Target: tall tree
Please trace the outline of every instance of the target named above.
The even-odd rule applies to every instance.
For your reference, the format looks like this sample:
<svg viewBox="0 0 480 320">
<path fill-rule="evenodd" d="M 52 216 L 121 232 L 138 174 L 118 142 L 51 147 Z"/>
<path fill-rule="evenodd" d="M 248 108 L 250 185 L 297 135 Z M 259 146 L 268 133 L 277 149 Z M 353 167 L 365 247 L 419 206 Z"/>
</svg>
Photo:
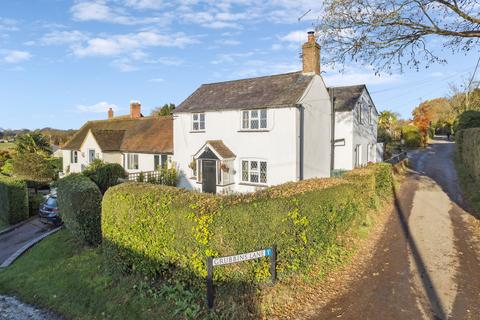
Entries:
<svg viewBox="0 0 480 320">
<path fill-rule="evenodd" d="M 432 105 L 427 102 L 421 104 L 412 111 L 414 125 L 419 129 L 422 139 L 422 145 L 426 145 L 428 140 L 428 131 L 431 126 L 434 119 L 435 114 L 433 110 Z"/>
<path fill-rule="evenodd" d="M 430 39 L 434 36 L 443 41 L 443 46 L 455 52 L 470 50 L 480 43 L 480 7 L 477 0 L 326 0 L 324 16 L 318 27 L 322 45 L 330 55 L 330 62 L 338 62 L 343 63 L 351 59 L 367 62 L 376 67 L 377 71 L 388 70 L 397 65 L 402 69 L 405 65 L 418 69 L 422 62 L 426 65 L 436 62 L 445 62 L 432 51 Z"/>
<path fill-rule="evenodd" d="M 154 108 L 151 113 L 151 115 L 163 116 L 167 116 L 171 114 L 172 112 L 176 107 L 176 105 L 172 103 L 167 103 L 169 104 L 164 104 L 163 106 Z"/>
<path fill-rule="evenodd" d="M 18 136 L 15 141 L 15 148 L 18 154 L 27 153 L 37 153 L 41 154 L 45 156 L 51 156 L 52 152 L 50 145 L 47 139 L 39 132 L 33 132 Z"/>
</svg>

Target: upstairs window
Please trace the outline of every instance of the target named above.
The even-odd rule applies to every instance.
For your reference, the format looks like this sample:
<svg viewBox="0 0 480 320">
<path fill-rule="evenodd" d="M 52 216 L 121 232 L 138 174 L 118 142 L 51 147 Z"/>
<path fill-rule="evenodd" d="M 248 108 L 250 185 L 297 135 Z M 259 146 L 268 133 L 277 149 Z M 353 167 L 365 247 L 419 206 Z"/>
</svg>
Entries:
<svg viewBox="0 0 480 320">
<path fill-rule="evenodd" d="M 247 130 L 262 130 L 267 128 L 267 110 L 265 109 L 260 109 L 258 110 L 248 110 L 242 111 L 242 129 Z"/>
<path fill-rule="evenodd" d="M 249 160 L 242 160 L 242 182 L 252 183 L 257 184 L 267 184 L 267 161 Z"/>
<path fill-rule="evenodd" d="M 139 155 L 137 154 L 128 154 L 127 157 L 127 169 L 132 170 L 138 170 L 139 168 Z"/>
<path fill-rule="evenodd" d="M 76 151 L 72 150 L 71 153 L 71 163 L 78 163 L 78 151 Z"/>
<path fill-rule="evenodd" d="M 194 113 L 192 116 L 192 131 L 201 131 L 205 130 L 205 114 L 203 113 Z"/>
</svg>

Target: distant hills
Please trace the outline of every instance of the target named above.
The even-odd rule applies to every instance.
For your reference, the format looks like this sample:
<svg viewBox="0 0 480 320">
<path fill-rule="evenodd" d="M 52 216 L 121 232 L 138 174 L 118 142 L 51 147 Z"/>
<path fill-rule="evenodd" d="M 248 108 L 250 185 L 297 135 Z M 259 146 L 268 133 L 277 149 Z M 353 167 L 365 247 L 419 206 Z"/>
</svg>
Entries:
<svg viewBox="0 0 480 320">
<path fill-rule="evenodd" d="M 10 129 L 6 129 L 0 128 L 0 139 L 5 139 L 14 137 L 31 132 L 36 131 L 40 131 L 44 135 L 50 140 L 50 144 L 55 145 L 62 145 L 67 141 L 75 134 L 77 130 L 69 129 L 71 130 L 64 130 L 47 127 L 46 128 L 34 130 L 24 129 L 16 129 L 14 130 Z"/>
</svg>

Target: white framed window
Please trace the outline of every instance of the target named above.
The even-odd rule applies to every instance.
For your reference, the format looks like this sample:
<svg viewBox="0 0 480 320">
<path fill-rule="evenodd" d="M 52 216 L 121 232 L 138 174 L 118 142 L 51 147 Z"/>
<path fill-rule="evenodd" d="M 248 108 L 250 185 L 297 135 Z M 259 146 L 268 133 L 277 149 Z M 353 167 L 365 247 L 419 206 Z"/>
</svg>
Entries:
<svg viewBox="0 0 480 320">
<path fill-rule="evenodd" d="M 205 113 L 193 113 L 192 116 L 192 131 L 201 131 L 205 130 Z"/>
<path fill-rule="evenodd" d="M 359 124 L 362 124 L 362 108 L 363 106 L 360 102 L 358 105 L 357 115 L 357 119 Z"/>
<path fill-rule="evenodd" d="M 262 130 L 266 129 L 268 124 L 267 113 L 267 109 L 260 109 L 256 110 L 248 110 L 242 111 L 242 129 L 249 130 Z"/>
<path fill-rule="evenodd" d="M 127 169 L 132 170 L 138 170 L 139 168 L 139 155 L 137 154 L 127 154 Z"/>
<path fill-rule="evenodd" d="M 74 164 L 78 163 L 78 151 L 72 150 L 71 153 L 71 163 L 75 163 Z"/>
<path fill-rule="evenodd" d="M 242 182 L 245 182 L 257 184 L 267 184 L 267 162 L 259 160 L 242 160 L 242 177 L 241 175 Z"/>
</svg>

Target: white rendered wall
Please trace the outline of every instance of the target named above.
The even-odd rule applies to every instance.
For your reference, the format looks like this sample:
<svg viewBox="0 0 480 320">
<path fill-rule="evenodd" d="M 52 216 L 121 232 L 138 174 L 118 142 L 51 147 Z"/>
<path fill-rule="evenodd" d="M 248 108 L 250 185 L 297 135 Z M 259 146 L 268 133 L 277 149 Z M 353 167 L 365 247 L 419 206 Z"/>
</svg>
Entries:
<svg viewBox="0 0 480 320">
<path fill-rule="evenodd" d="M 371 152 L 372 148 L 368 148 L 368 145 L 375 146 L 373 150 L 375 150 L 377 141 L 377 129 L 378 115 L 373 104 L 366 91 L 364 91 L 353 111 L 353 151 L 356 145 L 361 145 L 362 147 L 361 164 L 362 166 L 367 164 L 367 159 L 372 162 L 377 161 L 371 158 L 376 158 L 376 152 L 372 152 L 373 156 L 368 156 L 366 152 Z M 371 124 L 368 120 L 369 105 L 373 106 L 372 113 L 372 119 Z M 358 113 L 361 107 L 362 111 L 362 122 L 358 122 Z M 352 153 L 353 164 L 355 157 L 355 152 Z"/>
<path fill-rule="evenodd" d="M 65 174 L 67 171 L 67 165 L 70 168 L 69 173 L 77 173 L 83 171 L 89 164 L 88 154 L 88 150 L 93 149 L 96 155 L 99 159 L 103 159 L 103 155 L 101 150 L 91 132 L 89 131 L 86 136 L 85 139 L 78 152 L 78 163 L 71 163 L 71 158 L 70 150 L 63 150 L 64 160 L 64 164 L 63 164 Z"/>
<path fill-rule="evenodd" d="M 353 153 L 354 148 L 353 141 L 353 117 L 351 111 L 345 111 L 343 112 L 335 112 L 335 139 L 344 139 L 344 143 L 342 142 L 337 143 L 335 147 L 334 167 L 335 169 L 352 170 L 354 163 Z"/>
<path fill-rule="evenodd" d="M 331 112 L 330 97 L 322 78 L 315 75 L 310 85 L 306 90 L 299 103 L 303 105 L 304 109 L 304 179 L 319 177 L 330 177 L 331 147 Z"/>
<path fill-rule="evenodd" d="M 234 185 L 225 188 L 230 192 L 245 192 L 254 191 L 262 187 L 241 184 L 241 159 L 255 159 L 264 160 L 268 162 L 267 175 L 267 185 L 274 185 L 297 180 L 297 130 L 296 126 L 297 108 L 267 109 L 268 127 L 265 132 L 257 132 L 253 131 L 247 132 L 241 130 L 241 110 L 205 112 L 205 132 L 191 132 L 191 113 L 177 113 L 174 117 L 174 155 L 173 159 L 180 172 L 180 178 L 179 187 L 200 190 L 202 185 L 192 178 L 192 171 L 188 166 L 194 154 L 204 145 L 207 140 L 221 140 L 236 156 L 234 163 Z M 217 186 L 217 192 L 221 192 L 223 188 Z"/>
</svg>

